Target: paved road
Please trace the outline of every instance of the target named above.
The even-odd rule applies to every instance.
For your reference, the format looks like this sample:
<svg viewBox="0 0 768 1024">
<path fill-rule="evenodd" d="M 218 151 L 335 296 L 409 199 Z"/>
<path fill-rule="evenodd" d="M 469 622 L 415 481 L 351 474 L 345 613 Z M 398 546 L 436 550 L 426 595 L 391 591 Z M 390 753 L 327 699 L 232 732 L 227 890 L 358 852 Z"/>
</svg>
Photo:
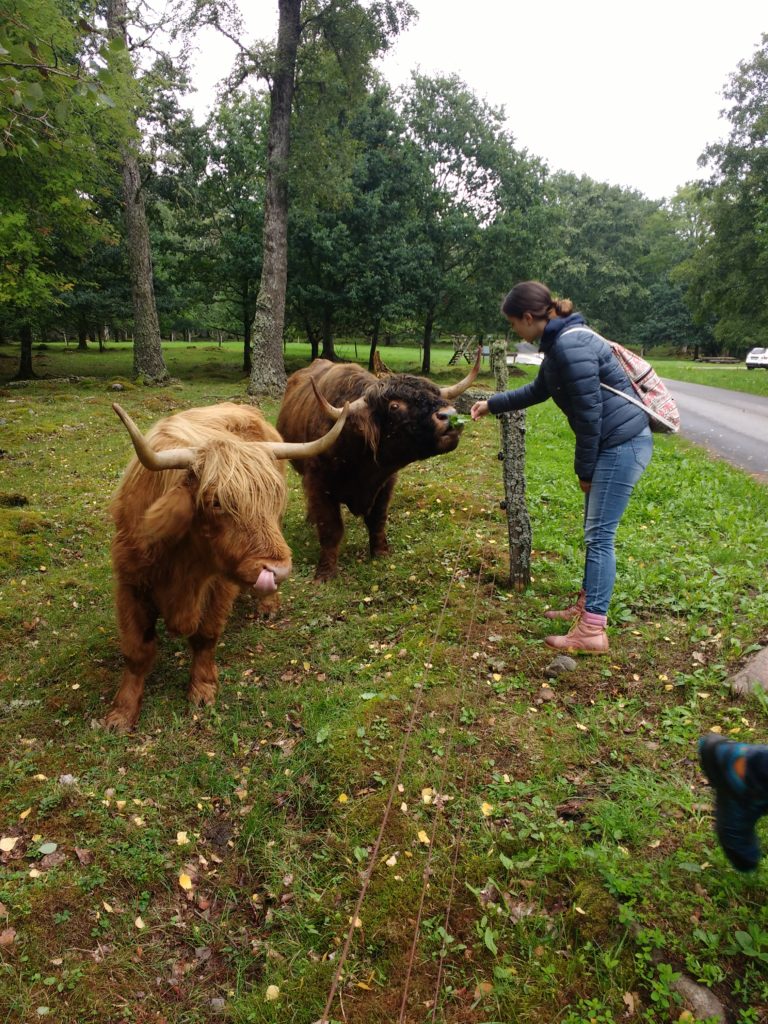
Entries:
<svg viewBox="0 0 768 1024">
<path fill-rule="evenodd" d="M 768 480 L 768 398 L 707 386 L 671 380 L 665 380 L 677 401 L 681 416 L 681 434 L 737 466 Z"/>
</svg>

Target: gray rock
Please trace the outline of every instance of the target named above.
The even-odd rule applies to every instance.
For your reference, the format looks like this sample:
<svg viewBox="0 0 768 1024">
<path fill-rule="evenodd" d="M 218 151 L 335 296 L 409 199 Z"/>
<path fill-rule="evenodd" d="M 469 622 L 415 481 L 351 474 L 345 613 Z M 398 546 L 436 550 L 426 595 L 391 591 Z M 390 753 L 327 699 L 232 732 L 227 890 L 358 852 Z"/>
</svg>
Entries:
<svg viewBox="0 0 768 1024">
<path fill-rule="evenodd" d="M 759 688 L 768 691 L 768 647 L 760 650 L 751 657 L 740 671 L 731 678 L 730 685 L 731 693 L 737 695 L 748 694 Z"/>
<path fill-rule="evenodd" d="M 573 671 L 577 668 L 577 664 L 576 660 L 565 654 L 560 654 L 554 658 L 552 662 L 545 668 L 544 675 L 548 678 L 554 678 Z"/>
<path fill-rule="evenodd" d="M 725 1009 L 723 1005 L 708 988 L 698 984 L 689 977 L 683 974 L 678 979 L 670 983 L 670 987 L 678 992 L 685 1002 L 689 1006 L 697 1020 L 715 1021 L 719 1024 L 725 1024 L 727 1019 Z"/>
</svg>

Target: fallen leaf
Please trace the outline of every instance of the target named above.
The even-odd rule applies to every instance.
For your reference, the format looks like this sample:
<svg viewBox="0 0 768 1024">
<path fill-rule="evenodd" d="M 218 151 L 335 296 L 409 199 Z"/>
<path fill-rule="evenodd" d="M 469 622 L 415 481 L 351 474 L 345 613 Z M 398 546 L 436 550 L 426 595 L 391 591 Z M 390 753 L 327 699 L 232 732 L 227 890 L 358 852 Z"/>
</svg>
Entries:
<svg viewBox="0 0 768 1024">
<path fill-rule="evenodd" d="M 144 922 L 141 916 L 137 916 L 134 921 L 134 924 L 137 929 L 141 930 L 146 927 Z"/>
<path fill-rule="evenodd" d="M 278 999 L 280 994 L 280 988 L 276 985 L 272 984 L 267 987 L 265 994 L 265 1001 L 273 1001 Z"/>
<path fill-rule="evenodd" d="M 494 809 L 493 805 L 487 802 L 483 802 L 481 806 L 481 810 L 484 817 L 488 817 L 492 815 Z"/>
<path fill-rule="evenodd" d="M 12 945 L 14 942 L 17 934 L 14 928 L 7 928 L 0 932 L 0 947 L 6 947 Z"/>
<path fill-rule="evenodd" d="M 10 852 L 14 848 L 18 841 L 18 837 L 2 837 L 0 840 L 0 852 Z"/>
<path fill-rule="evenodd" d="M 185 845 L 189 843 L 188 835 L 186 831 L 178 831 L 177 834 L 176 841 L 177 845 Z"/>
<path fill-rule="evenodd" d="M 191 890 L 193 885 L 191 877 L 186 873 L 181 873 L 178 878 L 178 882 L 181 888 L 185 890 Z"/>
<path fill-rule="evenodd" d="M 343 804 L 348 802 L 349 798 L 347 794 L 345 793 L 340 793 L 337 799 L 338 802 Z"/>
<path fill-rule="evenodd" d="M 19 819 L 23 821 L 28 817 L 32 810 L 31 806 L 26 809 L 19 814 Z"/>
<path fill-rule="evenodd" d="M 434 794 L 434 790 L 430 787 L 426 787 L 421 790 L 421 797 L 424 804 L 429 805 L 432 801 Z"/>
<path fill-rule="evenodd" d="M 397 865 L 397 859 L 396 855 L 391 855 L 385 862 L 386 866 L 393 867 Z"/>
<path fill-rule="evenodd" d="M 46 842 L 40 846 L 38 852 L 44 855 L 48 855 L 53 853 L 57 850 L 58 844 L 54 842 Z"/>
<path fill-rule="evenodd" d="M 421 843 L 425 845 L 430 845 L 430 839 L 425 830 L 420 830 L 418 833 L 418 838 Z"/>
</svg>

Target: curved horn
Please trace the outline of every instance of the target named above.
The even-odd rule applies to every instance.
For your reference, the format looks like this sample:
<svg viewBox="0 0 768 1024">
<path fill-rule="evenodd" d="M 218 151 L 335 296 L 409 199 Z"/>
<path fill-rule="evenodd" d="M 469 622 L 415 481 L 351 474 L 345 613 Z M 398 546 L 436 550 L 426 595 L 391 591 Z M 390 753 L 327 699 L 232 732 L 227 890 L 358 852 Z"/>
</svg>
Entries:
<svg viewBox="0 0 768 1024">
<path fill-rule="evenodd" d="M 337 420 L 342 416 L 344 409 L 332 405 L 320 392 L 314 379 L 315 378 L 309 378 L 316 397 L 327 416 L 333 420 Z M 348 408 L 351 414 L 365 406 L 365 398 L 362 396 L 350 403 L 346 403 L 345 408 Z"/>
<path fill-rule="evenodd" d="M 307 442 L 257 442 L 261 447 L 265 448 L 277 459 L 295 459 L 308 458 L 323 453 L 333 445 L 342 431 L 350 410 L 350 404 L 346 403 L 334 425 L 327 433 L 315 440 Z"/>
<path fill-rule="evenodd" d="M 467 389 L 475 380 L 479 372 L 482 355 L 482 346 L 478 346 L 476 360 L 474 365 L 467 376 L 458 383 L 454 385 L 440 388 L 441 397 L 448 400 L 455 398 Z"/>
<path fill-rule="evenodd" d="M 129 415 L 117 403 L 113 403 L 112 408 L 122 421 L 131 437 L 138 459 L 145 468 L 152 471 L 159 471 L 171 469 L 187 469 L 194 463 L 196 456 L 196 448 L 179 448 L 157 451 L 150 447 L 144 436 Z"/>
</svg>

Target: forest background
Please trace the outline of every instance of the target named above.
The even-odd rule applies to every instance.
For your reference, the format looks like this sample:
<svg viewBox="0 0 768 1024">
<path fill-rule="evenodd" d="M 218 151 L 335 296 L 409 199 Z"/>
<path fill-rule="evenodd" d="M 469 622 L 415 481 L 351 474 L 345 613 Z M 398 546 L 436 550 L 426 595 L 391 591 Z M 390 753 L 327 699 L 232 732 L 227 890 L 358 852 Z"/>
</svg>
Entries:
<svg viewBox="0 0 768 1024">
<path fill-rule="evenodd" d="M 409 84 L 393 91 L 373 66 L 416 15 L 402 0 L 372 3 L 286 2 L 280 5 L 281 28 L 294 30 L 287 78 L 285 33 L 274 42 L 245 43 L 236 6 L 192 0 L 158 23 L 144 4 L 6 0 L 0 5 L 0 341 L 20 344 L 18 377 L 32 376 L 31 345 L 59 341 L 77 348 L 133 339 L 135 377 L 168 379 L 159 339 L 239 338 L 252 393 L 280 390 L 284 341 L 308 340 L 312 353 L 334 358 L 337 337 L 365 338 L 371 361 L 377 345 L 418 341 L 427 373 L 433 341 L 459 335 L 484 338 L 501 330 L 497 301 L 515 279 L 536 277 L 550 282 L 558 294 L 572 296 L 594 326 L 634 346 L 739 357 L 764 338 L 767 303 L 768 36 L 723 84 L 729 136 L 704 150 L 701 179 L 684 185 L 668 200 L 652 200 L 635 190 L 548 168 L 542 158 L 517 147 L 506 111 L 491 106 L 455 75 L 431 77 L 414 73 Z M 213 26 L 238 44 L 238 54 L 208 119 L 199 126 L 182 103 L 189 90 L 188 63 L 196 33 Z M 284 221 L 282 298 L 263 291 L 276 242 L 271 232 L 276 202 Z M 270 341 L 258 312 L 266 294 L 271 311 L 285 301 L 284 328 Z M 275 165 L 275 110 L 283 103 L 282 163 Z"/>
</svg>

